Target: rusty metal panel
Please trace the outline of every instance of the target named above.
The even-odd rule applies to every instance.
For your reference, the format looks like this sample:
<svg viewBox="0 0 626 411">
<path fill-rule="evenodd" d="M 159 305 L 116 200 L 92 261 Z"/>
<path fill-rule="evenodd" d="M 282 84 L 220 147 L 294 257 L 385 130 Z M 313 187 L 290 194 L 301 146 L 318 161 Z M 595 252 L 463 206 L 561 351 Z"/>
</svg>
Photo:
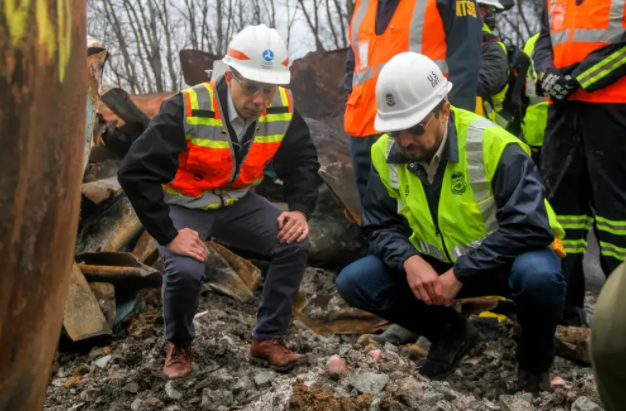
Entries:
<svg viewBox="0 0 626 411">
<path fill-rule="evenodd" d="M 162 102 L 176 94 L 175 92 L 161 92 L 159 93 L 154 93 L 139 95 L 132 95 L 128 97 L 137 107 L 151 119 L 158 113 Z M 124 121 L 118 116 L 102 101 L 100 101 L 98 109 L 100 113 L 106 121 L 117 121 L 117 125 L 118 127 L 124 124 Z"/>
<path fill-rule="evenodd" d="M 73 250 L 77 226 L 84 147 L 86 87 L 85 0 L 3 0 L 0 11 L 0 132 L 0 260 L 3 264 L 0 279 L 0 405 L 0 411 L 26 411 L 41 410 L 53 356 L 60 333 L 72 264 Z"/>
</svg>

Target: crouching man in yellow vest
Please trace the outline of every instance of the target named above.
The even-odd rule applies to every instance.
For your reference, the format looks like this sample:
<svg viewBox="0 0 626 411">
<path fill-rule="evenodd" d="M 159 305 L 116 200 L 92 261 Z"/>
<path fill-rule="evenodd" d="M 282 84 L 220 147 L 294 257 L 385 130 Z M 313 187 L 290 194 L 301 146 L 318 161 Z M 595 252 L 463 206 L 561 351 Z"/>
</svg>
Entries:
<svg viewBox="0 0 626 411">
<path fill-rule="evenodd" d="M 545 198 L 540 176 L 526 145 L 497 125 L 474 113 L 453 107 L 446 101 L 452 85 L 430 59 L 420 54 L 408 52 L 394 56 L 382 70 L 376 88 L 377 112 L 375 128 L 386 133 L 372 146 L 373 169 L 363 207 L 363 227 L 368 237 L 372 254 L 346 267 L 337 279 L 338 292 L 350 305 L 368 311 L 429 339 L 432 345 L 427 359 L 419 370 L 424 376 L 442 378 L 453 372 L 461 360 L 478 342 L 479 334 L 469 321 L 460 318 L 450 306 L 455 299 L 473 296 L 503 295 L 511 297 L 517 304 L 519 322 L 523 331 L 517 348 L 518 383 L 514 391 L 538 392 L 549 388 L 548 370 L 554 358 L 553 336 L 564 306 L 565 286 L 559 259 L 550 245 L 564 234 Z"/>
</svg>

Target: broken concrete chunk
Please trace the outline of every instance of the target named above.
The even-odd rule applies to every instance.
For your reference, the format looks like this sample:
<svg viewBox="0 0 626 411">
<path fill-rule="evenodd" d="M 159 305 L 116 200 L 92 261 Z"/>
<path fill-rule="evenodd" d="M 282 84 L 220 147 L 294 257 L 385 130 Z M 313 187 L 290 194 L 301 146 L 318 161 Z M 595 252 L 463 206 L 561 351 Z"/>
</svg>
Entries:
<svg viewBox="0 0 626 411">
<path fill-rule="evenodd" d="M 603 408 L 598 405 L 587 397 L 581 395 L 572 405 L 571 411 L 603 411 Z"/>
<path fill-rule="evenodd" d="M 81 194 L 87 199 L 96 205 L 97 205 L 117 194 L 121 193 L 122 189 L 116 177 L 113 177 L 105 179 L 99 180 L 83 184 L 81 188 Z"/>
<path fill-rule="evenodd" d="M 233 388 L 233 392 L 236 394 L 242 392 L 244 393 L 254 388 L 254 386 L 252 381 L 249 376 L 244 376 L 240 378 L 239 378 L 237 382 Z"/>
<path fill-rule="evenodd" d="M 68 335 L 73 341 L 77 341 L 101 335 L 107 335 L 111 333 L 111 328 L 100 307 L 96 298 L 92 292 L 83 274 L 77 265 L 73 263 L 68 294 L 66 302 L 63 325 Z"/>
<path fill-rule="evenodd" d="M 429 410 L 430 411 L 456 411 L 456 409 L 450 402 L 444 401 L 438 401 L 436 405 Z"/>
<path fill-rule="evenodd" d="M 131 410 L 133 411 L 137 411 L 139 410 L 141 405 L 142 405 L 142 401 L 140 399 L 136 399 L 132 402 L 131 406 Z"/>
<path fill-rule="evenodd" d="M 362 394 L 366 394 L 375 395 L 383 391 L 385 387 L 389 382 L 389 376 L 386 374 L 376 374 L 371 372 L 369 373 L 361 374 L 356 376 L 351 380 L 349 384 Z"/>
<path fill-rule="evenodd" d="M 260 388 L 269 387 L 272 381 L 274 381 L 277 377 L 277 373 L 272 370 L 263 370 L 256 373 L 254 377 L 255 384 Z"/>
<path fill-rule="evenodd" d="M 107 355 L 95 361 L 95 365 L 102 369 L 106 368 L 110 361 L 111 361 L 112 357 L 111 355 Z"/>
<path fill-rule="evenodd" d="M 534 411 L 534 406 L 525 398 L 521 396 L 511 395 L 501 395 L 499 403 L 501 411 Z"/>
<path fill-rule="evenodd" d="M 173 381 L 168 381 L 165 386 L 165 390 L 168 397 L 173 400 L 177 400 L 181 399 L 183 395 L 179 391 L 174 388 L 174 384 Z"/>
</svg>

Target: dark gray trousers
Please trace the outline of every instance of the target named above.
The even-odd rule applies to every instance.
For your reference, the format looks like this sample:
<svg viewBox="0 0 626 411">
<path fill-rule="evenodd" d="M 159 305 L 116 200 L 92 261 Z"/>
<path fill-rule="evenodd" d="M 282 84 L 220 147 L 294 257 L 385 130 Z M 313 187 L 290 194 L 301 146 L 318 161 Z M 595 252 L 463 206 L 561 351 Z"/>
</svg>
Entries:
<svg viewBox="0 0 626 411">
<path fill-rule="evenodd" d="M 301 243 L 281 244 L 278 239 L 278 231 L 277 219 L 281 212 L 279 208 L 262 197 L 250 192 L 231 206 L 215 210 L 196 210 L 174 205 L 170 206 L 170 216 L 176 229 L 190 228 L 197 231 L 203 240 L 213 237 L 223 240 L 238 247 L 248 249 L 268 256 L 272 260 L 267 274 L 260 304 L 257 313 L 257 324 L 252 332 L 255 339 L 269 339 L 280 338 L 288 326 L 290 321 L 296 296 L 306 267 L 309 244 L 308 238 Z M 159 249 L 164 257 L 165 271 L 162 288 L 163 310 L 166 340 L 179 344 L 185 344 L 191 342 L 195 336 L 192 319 L 197 312 L 202 289 L 205 264 L 189 257 L 174 255 L 161 245 Z"/>
</svg>

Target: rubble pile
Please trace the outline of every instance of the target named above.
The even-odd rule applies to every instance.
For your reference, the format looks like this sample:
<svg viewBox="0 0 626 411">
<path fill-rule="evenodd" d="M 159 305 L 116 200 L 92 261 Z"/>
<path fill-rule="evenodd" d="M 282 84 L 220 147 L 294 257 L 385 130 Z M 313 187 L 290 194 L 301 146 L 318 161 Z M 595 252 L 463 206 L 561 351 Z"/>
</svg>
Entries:
<svg viewBox="0 0 626 411">
<path fill-rule="evenodd" d="M 156 243 L 143 228 L 115 177 L 118 167 L 130 144 L 145 128 L 166 95 L 130 96 L 121 89 L 110 89 L 102 94 L 93 130 L 93 141 L 82 189 L 81 212 L 71 284 L 65 310 L 64 329 L 47 394 L 45 411 L 184 411 L 189 410 L 212 411 L 240 410 L 251 411 L 353 411 L 403 410 L 452 411 L 601 410 L 586 350 L 588 329 L 559 328 L 558 357 L 553 369 L 553 391 L 536 399 L 523 395 L 507 395 L 517 377 L 513 350 L 519 330 L 510 318 L 512 302 L 483 298 L 469 299 L 455 303 L 458 312 L 472 319 L 484 339 L 446 381 L 431 381 L 418 374 L 418 367 L 427 354 L 428 342 L 423 339 L 406 346 L 387 345 L 377 346 L 359 335 L 380 332 L 390 324 L 373 315 L 347 306 L 335 290 L 335 280 L 340 268 L 364 255 L 367 248 L 359 232 L 360 210 L 352 173 L 346 136 L 332 125 L 336 118 L 306 118 L 319 154 L 321 166 L 318 205 L 310 221 L 310 260 L 294 309 L 294 318 L 286 338 L 289 348 L 304 355 L 304 359 L 292 372 L 282 375 L 250 363 L 249 346 L 269 258 L 246 250 L 239 250 L 214 238 L 206 243 L 210 258 L 206 265 L 205 285 L 198 314 L 195 319 L 194 373 L 184 380 L 166 381 L 162 374 L 165 352 L 164 329 L 159 290 L 164 268 Z M 335 72 L 342 58 L 340 52 L 323 56 L 311 56 L 295 68 L 295 74 L 315 79 L 316 90 L 293 90 L 297 100 L 322 91 L 341 97 L 341 83 L 332 82 L 319 67 L 332 62 Z M 285 205 L 280 180 L 269 170 L 263 183 L 254 190 L 284 209 Z"/>
<path fill-rule="evenodd" d="M 250 301 L 242 304 L 231 297 L 208 291 L 204 294 L 195 323 L 197 337 L 194 346 L 194 374 L 183 381 L 166 381 L 161 375 L 165 349 L 163 322 L 157 293 L 147 298 L 148 309 L 134 319 L 128 329 L 105 346 L 92 348 L 88 354 L 59 353 L 44 407 L 46 411 L 77 410 L 81 411 L 218 410 L 274 411 L 287 410 L 397 410 L 460 411 L 589 410 L 590 404 L 600 408 L 591 369 L 557 356 L 552 374 L 554 391 L 534 400 L 526 395 L 506 396 L 515 379 L 514 342 L 515 333 L 512 321 L 499 322 L 493 317 L 472 317 L 484 340 L 465 360 L 455 373 L 444 381 L 430 381 L 417 373 L 420 360 L 409 348 L 390 344 L 362 346 L 356 343 L 358 335 L 316 335 L 297 315 L 287 335 L 288 347 L 305 355 L 305 361 L 289 374 L 282 375 L 250 364 L 249 347 L 256 308 L 261 291 L 261 286 Z M 312 304 L 329 291 L 335 277 L 333 272 L 308 268 L 302 288 L 305 304 Z M 311 309 L 310 316 L 328 315 L 331 323 L 336 311 L 331 302 L 326 313 L 318 307 Z M 330 299 L 338 299 L 335 293 Z"/>
</svg>

